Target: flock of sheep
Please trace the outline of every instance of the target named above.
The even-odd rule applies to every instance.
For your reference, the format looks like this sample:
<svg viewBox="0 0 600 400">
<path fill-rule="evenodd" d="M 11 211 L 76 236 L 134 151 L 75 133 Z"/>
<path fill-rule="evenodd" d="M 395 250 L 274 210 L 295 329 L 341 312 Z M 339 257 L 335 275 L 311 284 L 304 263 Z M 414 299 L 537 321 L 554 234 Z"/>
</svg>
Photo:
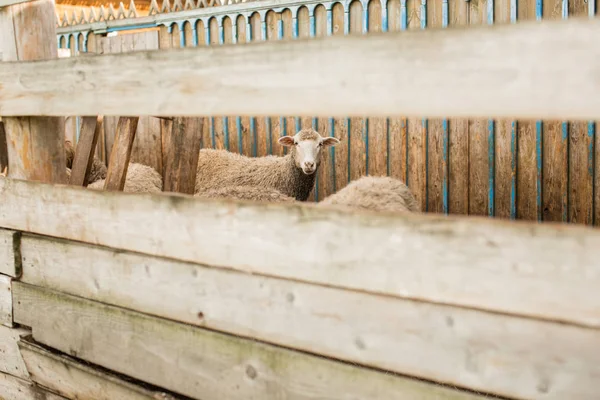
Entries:
<svg viewBox="0 0 600 400">
<path fill-rule="evenodd" d="M 312 129 L 303 129 L 294 136 L 280 137 L 278 143 L 291 149 L 286 156 L 249 157 L 224 150 L 204 149 L 200 150 L 195 190 L 195 197 L 207 199 L 230 199 L 269 202 L 302 202 L 306 201 L 314 187 L 324 148 L 339 144 L 339 140 L 333 137 L 324 137 Z M 410 190 L 402 181 L 388 177 L 365 176 L 349 183 L 346 187 L 322 200 L 316 205 L 379 211 L 404 212 L 419 212 L 420 208 Z M 136 163 L 129 163 L 124 192 L 148 193 L 162 193 L 163 180 L 161 174 L 151 167 Z M 88 189 L 103 190 L 107 171 L 106 166 L 95 156 L 88 182 Z M 74 148 L 68 140 L 65 144 L 67 163 L 67 172 L 69 176 L 74 156 Z"/>
</svg>

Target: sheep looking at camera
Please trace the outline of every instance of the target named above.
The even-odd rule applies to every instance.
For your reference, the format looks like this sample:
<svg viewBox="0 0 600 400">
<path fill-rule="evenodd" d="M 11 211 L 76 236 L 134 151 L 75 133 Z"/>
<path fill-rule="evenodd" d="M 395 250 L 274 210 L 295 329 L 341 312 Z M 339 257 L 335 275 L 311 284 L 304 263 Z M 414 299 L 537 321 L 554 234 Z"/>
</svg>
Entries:
<svg viewBox="0 0 600 400">
<path fill-rule="evenodd" d="M 163 180 L 161 175 L 152 167 L 137 163 L 130 163 L 128 167 L 124 188 L 124 192 L 135 193 L 158 193 L 162 192 Z M 98 190 L 104 190 L 105 179 L 101 179 L 87 186 L 89 189 Z"/>
<path fill-rule="evenodd" d="M 420 208 L 408 186 L 401 181 L 390 177 L 364 176 L 351 182 L 345 187 L 339 191 L 327 197 L 322 201 L 318 203 L 318 206 L 329 207 L 333 206 L 378 211 L 407 212 L 419 212 Z"/>
<path fill-rule="evenodd" d="M 290 147 L 289 153 L 285 156 L 249 157 L 223 150 L 202 149 L 199 155 L 195 193 L 202 193 L 215 189 L 240 186 L 266 187 L 275 189 L 285 195 L 300 201 L 305 201 L 314 187 L 314 183 L 321 160 L 321 150 L 326 147 L 338 145 L 339 140 L 332 137 L 323 137 L 317 132 L 312 129 L 303 129 L 294 136 L 281 137 L 278 141 L 281 145 Z"/>
</svg>

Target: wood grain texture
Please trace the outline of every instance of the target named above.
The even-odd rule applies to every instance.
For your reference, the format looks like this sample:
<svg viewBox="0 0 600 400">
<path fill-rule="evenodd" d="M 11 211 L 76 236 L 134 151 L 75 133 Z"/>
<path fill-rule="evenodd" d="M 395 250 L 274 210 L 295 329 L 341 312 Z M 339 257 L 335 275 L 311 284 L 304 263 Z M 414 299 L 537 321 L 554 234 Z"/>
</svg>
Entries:
<svg viewBox="0 0 600 400">
<path fill-rule="evenodd" d="M 29 375 L 18 347 L 18 342 L 21 336 L 31 334 L 30 330 L 22 328 L 11 328 L 4 326 L 0 326 L 0 373 L 4 373 L 24 379 L 29 379 Z M 0 391 L 0 399 L 2 394 Z"/>
<path fill-rule="evenodd" d="M 475 120 L 469 120 L 468 127 L 469 153 L 468 152 L 469 174 L 469 215 L 488 215 L 489 168 L 488 147 L 488 141 L 487 120 L 481 119 Z"/>
<path fill-rule="evenodd" d="M 12 289 L 12 278 L 4 275 L 0 275 L 0 324 L 10 328 L 14 327 L 13 326 L 13 312 Z"/>
<path fill-rule="evenodd" d="M 26 179 L 58 183 L 66 183 L 66 178 L 64 147 L 64 138 L 65 132 L 64 117 L 35 117 L 3 118 L 6 137 L 9 168 L 8 176 L 18 179 Z M 3 61 L 34 61 L 58 58 L 57 48 L 54 6 L 54 0 L 39 0 L 5 7 L 0 10 L 1 17 L 0 32 Z"/>
<path fill-rule="evenodd" d="M 592 119 L 598 117 L 599 106 L 596 102 L 595 70 L 593 61 L 600 51 L 592 38 L 600 33 L 600 22 L 591 19 L 573 20 L 564 22 L 524 23 L 512 26 L 503 26 L 335 37 L 324 40 L 299 40 L 282 43 L 261 42 L 246 46 L 226 46 L 108 55 L 77 60 L 69 59 L 12 65 L 0 65 L 0 110 L 5 115 L 73 115 L 121 115 L 125 106 L 129 115 L 195 116 L 201 110 L 204 115 L 249 115 L 354 116 L 427 115 L 431 117 L 518 117 Z M 164 86 L 172 87 L 172 101 L 166 102 L 155 94 Z M 129 75 L 114 74 L 115 70 L 139 70 L 133 81 Z M 236 76 L 234 83 L 220 84 L 222 75 Z M 426 69 L 421 68 L 419 60 L 432 60 Z M 545 75 L 534 72 L 553 64 Z M 569 71 L 579 71 L 566 79 L 562 79 Z M 370 76 L 368 80 L 356 80 L 354 76 Z M 245 74 L 235 74 L 243 64 Z M 307 54 L 316 62 L 306 63 Z M 515 83 L 506 86 L 507 78 Z M 319 88 L 317 97 L 314 90 L 316 84 Z M 478 71 L 466 75 L 465 70 Z M 194 86 L 189 82 L 204 82 Z"/>
<path fill-rule="evenodd" d="M 77 186 L 87 186 L 87 183 L 94 159 L 94 155 L 101 130 L 103 130 L 103 116 L 81 117 L 81 124 L 80 137 L 77 143 L 69 184 Z"/>
<path fill-rule="evenodd" d="M 465 385 L 455 380 L 462 375 L 472 375 L 486 381 L 482 390 L 492 389 L 486 386 L 488 381 L 500 381 L 509 376 L 521 374 L 537 365 L 546 365 L 548 375 L 568 367 L 566 362 L 557 364 L 549 361 L 556 354 L 545 354 L 561 350 L 565 359 L 571 359 L 578 350 L 565 348 L 566 332 L 558 324 L 544 323 L 441 306 L 403 301 L 351 291 L 345 291 L 271 278 L 237 273 L 106 249 L 48 239 L 27 237 L 25 243 L 27 259 L 35 260 L 26 266 L 22 282 L 39 285 L 73 295 L 178 321 L 358 363 L 363 363 L 412 375 L 418 368 L 414 361 L 400 361 L 409 344 L 417 346 L 413 354 L 436 353 L 438 360 L 448 360 L 448 367 L 428 367 L 426 378 Z M 455 362 L 478 352 L 486 353 L 479 361 L 480 365 L 489 365 L 485 358 L 489 357 L 497 362 L 494 372 Z M 551 336 L 562 349 L 547 350 L 547 343 L 540 342 L 535 330 Z M 528 347 L 528 361 L 521 362 L 523 356 L 515 347 Z M 36 260 L 47 260 L 60 267 L 53 269 L 44 268 L 44 264 Z M 524 382 L 520 380 L 507 385 L 521 388 Z M 454 321 L 452 325 L 442 327 L 444 318 Z M 501 348 L 495 347 L 501 336 L 504 344 Z M 428 335 L 431 331 L 437 331 L 435 340 Z M 557 392 L 551 392 L 548 397 L 561 397 Z M 468 374 L 455 368 L 467 368 Z M 477 346 L 470 340 L 477 336 Z"/>
<path fill-rule="evenodd" d="M 518 148 L 517 171 L 517 215 L 519 219 L 529 220 L 533 221 L 537 220 L 538 207 L 537 202 L 537 165 L 536 142 L 536 122 L 532 120 L 519 120 L 517 123 L 517 144 Z"/>
<path fill-rule="evenodd" d="M 171 121 L 165 120 L 162 122 L 163 130 L 162 128 L 163 147 L 162 149 L 164 170 L 163 173 L 163 191 L 194 194 L 196 181 L 197 169 L 204 119 L 200 118 L 186 118 L 176 117 Z"/>
<path fill-rule="evenodd" d="M 543 163 L 543 219 L 547 221 L 566 222 L 568 218 L 568 181 L 569 177 L 568 130 L 563 128 L 561 121 L 544 121 L 543 126 Z"/>
<path fill-rule="evenodd" d="M 597 311 L 600 300 L 598 290 L 598 250 L 600 246 L 600 233 L 589 227 L 553 225 L 471 218 L 355 212 L 327 209 L 308 204 L 279 204 L 257 205 L 218 201 L 205 201 L 181 195 L 146 195 L 86 190 L 74 187 L 58 188 L 50 185 L 2 179 L 0 189 L 4 199 L 0 206 L 0 220 L 5 227 L 164 257 L 273 276 L 396 296 L 566 321 L 597 327 L 600 323 Z M 306 237 L 315 238 L 305 243 L 305 251 L 291 253 L 288 245 Z M 159 209 L 170 218 L 153 218 Z M 39 208 L 39 198 L 45 199 L 45 208 Z"/>
<path fill-rule="evenodd" d="M 157 318 L 21 283 L 18 287 L 20 302 L 17 313 L 34 326 L 33 337 L 37 341 L 77 357 L 191 397 L 213 400 L 281 397 L 300 400 L 304 399 L 325 398 L 334 400 L 350 398 L 361 399 L 417 398 L 464 399 L 475 400 L 483 397 L 385 373 L 377 372 L 247 340 Z"/>
<path fill-rule="evenodd" d="M 162 391 L 150 390 L 125 380 L 105 370 L 85 364 L 67 355 L 48 349 L 36 343 L 30 337 L 21 339 L 15 347 L 22 357 L 29 373 L 32 381 L 57 393 L 71 399 L 118 400 L 149 400 L 153 399 L 176 400 L 177 398 Z"/>
<path fill-rule="evenodd" d="M 21 274 L 21 266 L 20 243 L 21 233 L 9 230 L 0 229 L 0 274 L 6 275 L 12 277 L 18 278 Z"/>
<path fill-rule="evenodd" d="M 0 373 L 0 398 L 11 400 L 29 400 L 33 399 L 48 400 L 67 400 L 67 399 L 37 386 L 29 381 L 4 373 Z"/>
<path fill-rule="evenodd" d="M 108 165 L 107 174 L 105 181 L 104 190 L 111 190 L 122 191 L 124 187 L 131 154 L 139 117 L 120 117 L 117 127 L 115 140 L 112 148 Z"/>
</svg>

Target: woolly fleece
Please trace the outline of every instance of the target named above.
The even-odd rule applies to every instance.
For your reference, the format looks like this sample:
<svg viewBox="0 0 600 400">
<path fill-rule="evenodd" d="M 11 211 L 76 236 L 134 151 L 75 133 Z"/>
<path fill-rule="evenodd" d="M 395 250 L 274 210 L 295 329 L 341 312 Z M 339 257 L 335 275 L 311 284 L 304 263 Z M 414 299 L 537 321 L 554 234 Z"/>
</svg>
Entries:
<svg viewBox="0 0 600 400">
<path fill-rule="evenodd" d="M 138 163 L 129 163 L 124 189 L 124 192 L 137 193 L 158 193 L 162 192 L 163 181 L 161 176 L 154 168 Z M 105 178 L 97 181 L 92 184 L 88 185 L 88 188 L 95 190 L 103 190 L 105 182 Z"/>
<path fill-rule="evenodd" d="M 278 191 L 278 190 L 267 187 L 243 186 L 236 186 L 232 187 L 227 187 L 212 189 L 195 194 L 194 197 L 209 199 L 230 199 L 255 201 L 272 202 L 295 202 L 294 198 L 285 195 Z"/>
<path fill-rule="evenodd" d="M 266 187 L 276 189 L 283 194 L 301 201 L 306 201 L 314 186 L 315 179 L 318 174 L 318 169 L 323 152 L 319 153 L 320 157 L 316 160 L 317 168 L 313 174 L 309 175 L 304 174 L 302 170 L 296 163 L 296 153 L 292 147 L 286 156 L 249 157 L 224 150 L 202 149 L 199 155 L 195 193 L 200 193 L 219 188 L 243 186 Z M 317 132 L 311 129 L 303 129 L 295 135 L 296 140 L 315 140 L 321 137 Z"/>
<path fill-rule="evenodd" d="M 410 190 L 402 181 L 388 177 L 364 176 L 351 182 L 345 187 L 336 193 L 329 196 L 317 204 L 319 206 L 343 206 L 352 208 L 379 211 L 406 212 L 419 212 L 420 208 Z"/>
</svg>

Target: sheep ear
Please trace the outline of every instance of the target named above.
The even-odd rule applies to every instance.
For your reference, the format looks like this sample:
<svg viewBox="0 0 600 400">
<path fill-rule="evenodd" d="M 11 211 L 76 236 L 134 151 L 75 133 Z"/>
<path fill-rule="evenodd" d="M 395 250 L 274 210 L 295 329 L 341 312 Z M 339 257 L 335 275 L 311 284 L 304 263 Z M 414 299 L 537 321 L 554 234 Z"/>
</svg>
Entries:
<svg viewBox="0 0 600 400">
<path fill-rule="evenodd" d="M 290 136 L 285 136 L 278 139 L 278 143 L 282 145 L 287 147 L 295 145 L 294 144 L 294 138 Z"/>
<path fill-rule="evenodd" d="M 323 139 L 322 144 L 324 147 L 329 146 L 334 146 L 340 143 L 340 140 L 334 137 L 327 137 Z"/>
</svg>

